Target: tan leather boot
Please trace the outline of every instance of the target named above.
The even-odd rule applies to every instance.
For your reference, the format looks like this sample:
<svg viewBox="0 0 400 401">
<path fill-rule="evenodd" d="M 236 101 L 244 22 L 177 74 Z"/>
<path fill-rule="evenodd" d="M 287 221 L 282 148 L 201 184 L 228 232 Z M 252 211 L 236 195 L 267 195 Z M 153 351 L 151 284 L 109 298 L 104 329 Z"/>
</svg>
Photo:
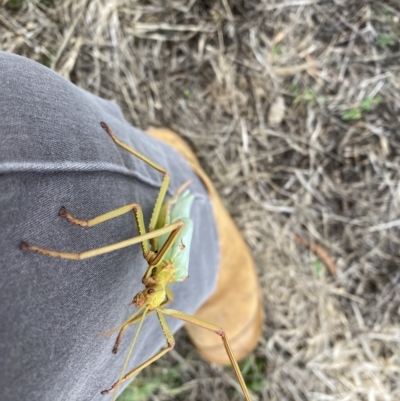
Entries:
<svg viewBox="0 0 400 401">
<path fill-rule="evenodd" d="M 225 330 L 237 360 L 245 358 L 255 347 L 260 336 L 264 317 L 262 307 L 261 292 L 251 254 L 241 234 L 225 208 L 212 183 L 201 167 L 195 155 L 185 141 L 171 130 L 162 128 L 150 128 L 146 131 L 152 136 L 170 145 L 182 154 L 189 163 L 194 172 L 200 177 L 209 193 L 212 204 L 220 241 L 221 262 L 216 290 L 194 315 L 198 318 L 216 324 Z M 186 329 L 191 339 L 200 353 L 206 360 L 219 364 L 230 364 L 229 359 L 219 336 L 214 333 L 194 325 L 186 325 Z"/>
</svg>

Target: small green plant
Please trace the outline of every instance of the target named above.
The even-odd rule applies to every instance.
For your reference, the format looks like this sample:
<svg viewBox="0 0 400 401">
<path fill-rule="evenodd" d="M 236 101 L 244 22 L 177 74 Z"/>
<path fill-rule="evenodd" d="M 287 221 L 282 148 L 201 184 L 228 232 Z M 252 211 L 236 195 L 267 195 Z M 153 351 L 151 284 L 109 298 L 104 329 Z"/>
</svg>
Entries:
<svg viewBox="0 0 400 401">
<path fill-rule="evenodd" d="M 144 401 L 148 399 L 159 390 L 172 395 L 174 393 L 174 389 L 179 387 L 181 384 L 182 373 L 175 369 L 153 368 L 150 376 L 148 373 L 145 378 L 144 375 L 139 375 L 123 392 L 117 399 L 117 401 Z"/>
<path fill-rule="evenodd" d="M 396 42 L 395 38 L 394 38 L 389 34 L 378 34 L 376 41 L 376 46 L 380 47 L 381 48 L 386 48 L 390 46 L 394 46 Z"/>
<path fill-rule="evenodd" d="M 122 394 L 118 397 L 117 401 L 144 401 L 148 399 L 157 389 L 163 386 L 163 383 L 156 380 L 150 382 L 136 383 L 136 381 L 127 387 Z"/>
<path fill-rule="evenodd" d="M 315 261 L 311 263 L 312 269 L 315 275 L 319 278 L 321 278 L 324 273 L 325 269 L 325 268 L 322 262 L 318 261 Z"/>
<path fill-rule="evenodd" d="M 341 117 L 343 121 L 356 120 L 361 119 L 364 113 L 373 110 L 375 106 L 381 103 L 382 101 L 382 97 L 378 96 L 377 97 L 371 98 L 372 97 L 367 97 L 363 100 L 359 106 L 354 107 L 348 111 L 344 113 Z"/>
<path fill-rule="evenodd" d="M 42 64 L 49 68 L 51 67 L 51 61 L 50 57 L 49 57 L 46 55 L 42 55 L 41 60 L 40 59 L 41 64 Z"/>
<path fill-rule="evenodd" d="M 299 86 L 295 84 L 291 84 L 290 86 L 290 90 L 293 95 L 297 96 L 299 94 L 300 90 Z"/>
<path fill-rule="evenodd" d="M 347 112 L 343 114 L 342 114 L 341 118 L 345 121 L 361 119 L 362 117 L 362 113 L 360 107 L 354 107 Z"/>
<path fill-rule="evenodd" d="M 303 101 L 307 103 L 309 103 L 315 101 L 317 96 L 316 97 L 316 92 L 311 89 L 307 88 L 308 89 L 304 90 L 302 94 L 299 94 L 299 91 L 297 91 L 297 94 L 293 102 L 294 104 L 298 104 Z"/>
<path fill-rule="evenodd" d="M 365 98 L 362 102 L 360 106 L 362 111 L 371 111 L 374 107 L 382 102 L 382 97 L 380 96 L 378 96 L 373 98 L 369 97 Z"/>
<path fill-rule="evenodd" d="M 6 7 L 9 9 L 14 10 L 16 11 L 20 9 L 22 5 L 22 0 L 10 0 L 6 3 Z"/>
<path fill-rule="evenodd" d="M 190 99 L 192 95 L 190 90 L 189 89 L 185 89 L 183 92 L 183 94 L 186 99 Z"/>
<path fill-rule="evenodd" d="M 316 92 L 311 89 L 306 89 L 305 93 L 304 93 L 303 97 L 306 102 L 310 102 L 315 100 L 316 98 Z"/>
<path fill-rule="evenodd" d="M 273 47 L 272 52 L 275 55 L 280 55 L 282 53 L 282 49 L 280 44 L 277 44 Z"/>
<path fill-rule="evenodd" d="M 240 364 L 243 374 L 246 379 L 247 384 L 249 389 L 255 393 L 259 393 L 262 389 L 266 387 L 268 381 L 265 379 L 266 373 L 266 363 L 265 359 L 258 358 L 253 354 L 247 358 Z"/>
<path fill-rule="evenodd" d="M 55 5 L 54 0 L 33 0 L 31 1 L 35 4 L 41 4 L 47 7 L 48 8 L 55 7 Z"/>
<path fill-rule="evenodd" d="M 55 6 L 54 1 L 55 0 L 40 0 L 40 3 L 44 5 L 49 8 L 52 7 L 54 7 Z"/>
<path fill-rule="evenodd" d="M 381 10 L 382 15 L 390 15 L 392 14 L 390 10 L 386 7 L 382 7 Z"/>
</svg>

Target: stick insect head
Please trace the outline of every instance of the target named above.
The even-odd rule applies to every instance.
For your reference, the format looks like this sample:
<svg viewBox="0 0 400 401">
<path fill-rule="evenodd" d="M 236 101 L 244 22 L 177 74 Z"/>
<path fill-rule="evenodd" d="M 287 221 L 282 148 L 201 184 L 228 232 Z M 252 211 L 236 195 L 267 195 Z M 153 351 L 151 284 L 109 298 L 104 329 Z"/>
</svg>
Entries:
<svg viewBox="0 0 400 401">
<path fill-rule="evenodd" d="M 152 285 L 147 287 L 142 291 L 137 293 L 133 299 L 132 304 L 135 304 L 139 308 L 143 306 L 151 310 L 155 308 L 159 307 L 166 297 L 166 292 L 164 287 L 160 285 Z"/>
</svg>

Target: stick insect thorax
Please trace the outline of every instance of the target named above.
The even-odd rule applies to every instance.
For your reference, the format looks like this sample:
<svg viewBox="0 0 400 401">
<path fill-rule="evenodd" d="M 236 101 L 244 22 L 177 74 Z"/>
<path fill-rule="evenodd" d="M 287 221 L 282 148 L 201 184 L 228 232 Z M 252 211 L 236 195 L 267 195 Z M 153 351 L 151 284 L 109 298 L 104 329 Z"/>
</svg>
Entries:
<svg viewBox="0 0 400 401">
<path fill-rule="evenodd" d="M 175 269 L 171 263 L 162 262 L 159 266 L 154 266 L 148 278 L 145 276 L 142 281 L 145 286 L 144 290 L 137 293 L 133 299 L 132 304 L 135 304 L 139 308 L 143 306 L 151 310 L 156 308 L 170 300 L 169 293 L 167 289 L 168 284 L 174 281 Z"/>
</svg>

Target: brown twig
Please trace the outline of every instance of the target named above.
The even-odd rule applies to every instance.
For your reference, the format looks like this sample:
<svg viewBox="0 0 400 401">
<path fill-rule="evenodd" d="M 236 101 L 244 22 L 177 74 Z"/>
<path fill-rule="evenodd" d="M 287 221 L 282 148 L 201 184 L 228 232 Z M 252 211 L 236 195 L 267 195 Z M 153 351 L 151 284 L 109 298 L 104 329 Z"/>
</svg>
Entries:
<svg viewBox="0 0 400 401">
<path fill-rule="evenodd" d="M 313 241 L 307 239 L 296 234 L 295 239 L 296 243 L 303 245 L 307 247 L 315 253 L 326 267 L 332 276 L 336 277 L 337 273 L 336 265 L 331 257 L 325 249 L 320 245 Z"/>
</svg>

